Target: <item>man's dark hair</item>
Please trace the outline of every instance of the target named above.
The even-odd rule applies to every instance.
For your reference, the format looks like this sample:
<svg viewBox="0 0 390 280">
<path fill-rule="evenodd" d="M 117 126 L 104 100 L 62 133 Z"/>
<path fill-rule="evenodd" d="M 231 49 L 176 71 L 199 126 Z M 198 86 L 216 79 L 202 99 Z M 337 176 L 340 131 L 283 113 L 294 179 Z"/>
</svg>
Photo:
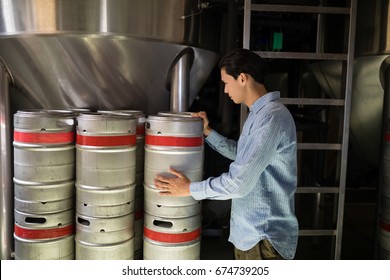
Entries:
<svg viewBox="0 0 390 280">
<path fill-rule="evenodd" d="M 242 73 L 249 74 L 253 79 L 259 83 L 263 84 L 266 76 L 268 72 L 268 66 L 266 61 L 257 54 L 249 50 L 245 49 L 237 49 L 227 54 L 220 60 L 219 65 L 220 68 L 225 70 L 227 74 L 232 76 L 236 79 Z"/>
</svg>

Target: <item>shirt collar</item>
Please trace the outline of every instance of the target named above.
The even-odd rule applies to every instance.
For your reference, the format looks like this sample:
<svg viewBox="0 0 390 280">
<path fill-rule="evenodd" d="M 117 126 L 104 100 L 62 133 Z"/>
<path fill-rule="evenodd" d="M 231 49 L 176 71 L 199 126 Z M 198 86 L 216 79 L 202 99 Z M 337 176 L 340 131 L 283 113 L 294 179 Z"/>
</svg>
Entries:
<svg viewBox="0 0 390 280">
<path fill-rule="evenodd" d="M 251 107 L 249 107 L 249 111 L 257 112 L 266 104 L 270 102 L 280 98 L 280 92 L 278 91 L 271 91 L 273 92 L 269 92 L 259 98 L 253 103 Z"/>
</svg>

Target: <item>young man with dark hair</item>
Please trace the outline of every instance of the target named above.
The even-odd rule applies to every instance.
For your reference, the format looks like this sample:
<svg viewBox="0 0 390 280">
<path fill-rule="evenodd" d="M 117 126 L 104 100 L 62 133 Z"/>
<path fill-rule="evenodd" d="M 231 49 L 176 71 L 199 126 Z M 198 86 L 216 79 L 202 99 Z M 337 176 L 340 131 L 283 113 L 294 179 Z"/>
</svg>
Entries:
<svg viewBox="0 0 390 280">
<path fill-rule="evenodd" d="M 279 100 L 281 94 L 277 91 L 268 92 L 264 85 L 264 80 L 268 70 L 266 62 L 254 52 L 244 49 L 238 49 L 223 57 L 219 63 L 225 93 L 237 104 L 245 104 L 250 110 L 238 141 L 229 140 L 219 134 L 209 126 L 209 122 L 205 112 L 194 113 L 193 116 L 203 118 L 205 141 L 214 149 L 226 157 L 233 160 L 227 172 L 222 174 L 218 177 L 212 177 L 200 182 L 192 182 L 181 172 L 171 168 L 175 178 L 157 175 L 154 185 L 161 190 L 161 195 L 186 196 L 192 195 L 196 200 L 208 199 L 215 200 L 232 199 L 229 241 L 235 245 L 235 259 L 294 259 L 298 237 L 298 224 L 294 211 L 294 195 L 296 190 L 297 180 L 296 132 L 294 121 L 289 111 Z"/>
</svg>

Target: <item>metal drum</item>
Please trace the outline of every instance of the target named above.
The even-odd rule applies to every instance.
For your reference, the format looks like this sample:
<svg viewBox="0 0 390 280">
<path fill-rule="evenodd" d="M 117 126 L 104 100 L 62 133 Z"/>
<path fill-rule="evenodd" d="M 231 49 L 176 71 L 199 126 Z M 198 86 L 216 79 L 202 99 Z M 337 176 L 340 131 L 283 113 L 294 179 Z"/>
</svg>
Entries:
<svg viewBox="0 0 390 280">
<path fill-rule="evenodd" d="M 14 177 L 18 180 L 37 183 L 48 183 L 71 180 L 74 180 L 75 155 L 74 148 L 74 121 L 73 117 L 67 114 L 55 113 L 50 113 L 38 110 L 36 111 L 18 111 L 14 116 Z"/>
<path fill-rule="evenodd" d="M 18 260 L 74 260 L 75 257 L 74 252 L 74 234 L 62 238 L 46 240 L 36 240 L 20 238 L 14 234 L 15 246 L 15 259 Z"/>
<path fill-rule="evenodd" d="M 134 257 L 134 218 L 135 196 L 136 144 L 136 128 L 137 122 L 133 114 L 109 111 L 111 112 L 83 113 L 77 117 L 76 166 L 76 259 L 129 259 Z"/>
<path fill-rule="evenodd" d="M 145 213 L 144 222 L 144 259 L 147 260 L 196 260 L 200 258 L 201 223 L 201 216 L 197 215 L 180 219 L 156 217 Z"/>
<path fill-rule="evenodd" d="M 15 258 L 18 259 L 74 259 L 74 242 L 73 238 L 74 234 L 74 209 L 57 213 L 41 215 L 26 213 L 15 210 L 14 213 L 15 224 L 14 228 L 15 250 Z"/>
<path fill-rule="evenodd" d="M 82 215 L 76 213 L 76 240 L 89 244 L 94 245 L 98 247 L 102 245 L 110 245 L 127 241 L 134 236 L 134 213 L 116 217 L 102 218 L 90 217 Z M 80 256 L 76 256 L 77 258 Z"/>
<path fill-rule="evenodd" d="M 14 178 L 14 208 L 22 212 L 40 214 L 60 212 L 74 208 L 74 181 L 61 182 L 43 185 L 39 183 L 27 182 L 21 181 Z"/>
<path fill-rule="evenodd" d="M 191 196 L 185 197 L 163 196 L 159 195 L 159 190 L 152 187 L 145 186 L 145 190 L 144 211 L 152 215 L 156 215 L 164 217 L 169 217 L 182 218 L 201 213 L 201 202 L 193 199 Z"/>
<path fill-rule="evenodd" d="M 82 187 L 76 184 L 76 212 L 82 215 L 93 217 L 115 217 L 125 215 L 134 212 L 135 204 L 135 184 L 128 187 L 115 188 L 97 189 L 93 187 Z"/>
<path fill-rule="evenodd" d="M 78 124 L 77 128 L 76 149 L 76 181 L 80 186 L 109 187 L 114 187 L 131 185 L 135 183 L 135 162 L 136 140 L 136 121 L 133 115 L 127 114 L 118 114 L 82 113 L 77 118 Z"/>
<path fill-rule="evenodd" d="M 203 172 L 203 126 L 201 118 L 183 117 L 177 114 L 173 116 L 161 115 L 148 116 L 145 126 L 145 177 L 144 181 L 145 211 L 150 214 L 164 217 L 191 216 L 201 212 L 201 204 L 191 197 L 163 197 L 158 195 L 158 191 L 154 189 L 153 180 L 157 174 L 168 174 L 170 166 L 185 173 L 191 181 L 198 181 L 202 180 Z"/>
<path fill-rule="evenodd" d="M 94 244 L 90 244 L 80 241 L 76 239 L 76 255 L 78 260 L 134 260 L 134 238 L 130 238 L 129 240 L 122 242 L 114 244 L 110 244 L 102 246 L 97 246 Z"/>
<path fill-rule="evenodd" d="M 24 110 L 17 112 L 14 116 L 14 220 L 15 258 L 20 259 L 74 259 L 74 179 L 75 173 L 74 116 L 70 112 L 61 110 Z"/>
<path fill-rule="evenodd" d="M 99 111 L 97 112 L 110 113 L 125 113 L 133 115 L 137 119 L 136 136 L 136 160 L 135 183 L 135 225 L 134 248 L 134 259 L 142 259 L 142 251 L 143 243 L 142 239 L 143 231 L 143 206 L 144 194 L 143 190 L 144 170 L 144 153 L 145 131 L 145 115 L 142 111 L 136 110 L 119 110 L 117 111 Z"/>
</svg>

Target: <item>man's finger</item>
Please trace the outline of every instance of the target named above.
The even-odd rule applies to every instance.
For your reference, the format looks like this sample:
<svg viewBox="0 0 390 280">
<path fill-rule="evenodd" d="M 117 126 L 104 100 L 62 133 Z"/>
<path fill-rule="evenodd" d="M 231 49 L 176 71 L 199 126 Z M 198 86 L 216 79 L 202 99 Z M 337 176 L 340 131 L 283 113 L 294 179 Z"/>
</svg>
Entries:
<svg viewBox="0 0 390 280">
<path fill-rule="evenodd" d="M 183 176 L 183 173 L 171 167 L 170 168 L 170 172 L 180 178 L 184 177 Z"/>
</svg>

